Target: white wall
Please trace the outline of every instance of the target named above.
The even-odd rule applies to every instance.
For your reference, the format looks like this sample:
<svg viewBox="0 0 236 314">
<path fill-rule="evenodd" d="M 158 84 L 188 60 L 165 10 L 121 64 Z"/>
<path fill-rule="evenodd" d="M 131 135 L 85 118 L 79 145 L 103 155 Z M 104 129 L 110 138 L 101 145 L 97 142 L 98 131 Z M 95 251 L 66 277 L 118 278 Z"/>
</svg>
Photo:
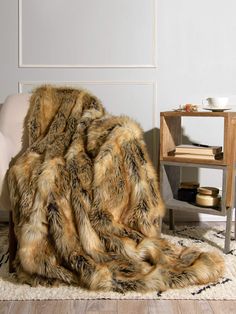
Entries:
<svg viewBox="0 0 236 314">
<path fill-rule="evenodd" d="M 230 102 L 234 105 L 236 90 L 235 80 L 236 74 L 236 2 L 232 0 L 75 0 L 19 0 L 0 0 L 0 103 L 7 95 L 21 91 L 29 91 L 31 87 L 46 81 L 61 84 L 65 82 L 86 87 L 98 95 L 111 112 L 128 114 L 135 117 L 143 126 L 146 132 L 159 126 L 159 112 L 172 109 L 183 103 L 200 103 L 203 98 L 210 95 L 231 95 Z M 210 143 L 219 144 L 222 126 L 217 123 L 208 122 L 207 131 L 198 124 L 186 121 L 184 128 L 189 137 L 203 141 L 207 138 Z M 208 175 L 201 172 L 199 176 L 204 183 L 210 185 L 220 181 L 217 174 Z M 152 134 L 151 144 L 156 140 L 153 132 Z M 214 131 L 209 132 L 210 126 Z"/>
<path fill-rule="evenodd" d="M 176 1 L 172 0 L 159 0 L 157 8 L 157 28 L 158 69 L 157 74 L 158 98 L 157 102 L 159 111 L 170 110 L 179 104 L 188 103 L 192 103 L 199 104 L 205 97 L 213 95 L 230 95 L 230 103 L 235 111 L 236 99 L 236 86 L 235 82 L 236 72 L 236 21 L 235 17 L 236 7 L 236 2 L 233 0 L 180 0 Z M 190 119 L 184 123 L 184 133 L 192 139 L 211 144 L 222 145 L 222 125 L 221 121 L 211 120 L 194 121 Z M 218 173 L 201 171 L 198 176 L 203 185 L 221 185 L 221 175 Z M 215 217 L 202 215 L 200 217 L 204 219 L 212 219 Z"/>
</svg>

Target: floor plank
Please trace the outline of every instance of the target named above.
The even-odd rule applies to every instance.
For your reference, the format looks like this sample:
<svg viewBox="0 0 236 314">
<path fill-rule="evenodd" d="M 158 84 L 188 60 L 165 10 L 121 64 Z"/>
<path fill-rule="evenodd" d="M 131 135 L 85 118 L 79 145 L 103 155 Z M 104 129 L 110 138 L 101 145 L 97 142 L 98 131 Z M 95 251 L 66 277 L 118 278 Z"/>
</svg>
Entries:
<svg viewBox="0 0 236 314">
<path fill-rule="evenodd" d="M 58 313 L 56 314 L 70 313 L 70 302 L 72 301 L 64 300 L 49 300 L 47 301 L 29 301 L 31 304 L 31 314 L 39 314 Z"/>
<path fill-rule="evenodd" d="M 236 301 L 218 301 L 196 300 L 50 300 L 46 301 L 0 301 L 0 314 L 47 314 L 45 313 L 56 314 L 132 314 L 203 314 L 236 314 Z"/>
<path fill-rule="evenodd" d="M 202 314 L 200 313 L 209 314 L 214 314 L 214 313 L 208 301 L 206 300 L 179 300 L 175 302 L 178 302 L 180 311 L 181 314 Z"/>
<path fill-rule="evenodd" d="M 149 310 L 149 314 L 177 314 L 181 313 L 178 302 L 175 300 L 149 300 L 148 303 Z"/>
<path fill-rule="evenodd" d="M 31 314 L 32 312 L 32 306 L 31 301 L 9 301 L 10 305 L 8 309 L 4 314 Z"/>
<path fill-rule="evenodd" d="M 117 313 L 120 314 L 149 314 L 148 301 L 149 300 L 119 300 L 118 305 L 118 309 Z"/>
<path fill-rule="evenodd" d="M 89 301 L 90 300 L 70 300 L 69 303 L 69 312 L 67 313 L 74 314 L 78 313 L 82 314 L 85 314 L 87 309 L 87 305 Z"/>
<path fill-rule="evenodd" d="M 112 313 L 117 313 L 117 300 L 88 300 L 87 303 L 86 314 L 104 313 L 103 314 L 109 313 L 114 314 Z"/>
<path fill-rule="evenodd" d="M 228 314 L 235 314 L 236 312 L 236 301 L 230 301 L 226 300 L 228 301 L 209 301 L 209 303 L 211 306 L 214 312 L 214 314 L 223 314 L 221 313 Z"/>
<path fill-rule="evenodd" d="M 7 301 L 0 301 L 0 314 L 2 314 L 9 313 L 9 309 L 11 305 L 11 302 Z"/>
</svg>

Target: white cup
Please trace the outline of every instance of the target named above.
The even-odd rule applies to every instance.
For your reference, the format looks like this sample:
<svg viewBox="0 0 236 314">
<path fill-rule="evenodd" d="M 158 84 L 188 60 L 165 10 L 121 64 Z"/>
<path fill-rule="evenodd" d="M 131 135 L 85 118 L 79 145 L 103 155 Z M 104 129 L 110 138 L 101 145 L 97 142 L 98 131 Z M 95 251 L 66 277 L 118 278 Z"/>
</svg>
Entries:
<svg viewBox="0 0 236 314">
<path fill-rule="evenodd" d="M 230 98 L 226 97 L 210 97 L 208 98 L 202 102 L 204 106 L 207 102 L 208 107 L 213 108 L 224 108 L 226 107 L 228 103 L 228 99 Z"/>
</svg>

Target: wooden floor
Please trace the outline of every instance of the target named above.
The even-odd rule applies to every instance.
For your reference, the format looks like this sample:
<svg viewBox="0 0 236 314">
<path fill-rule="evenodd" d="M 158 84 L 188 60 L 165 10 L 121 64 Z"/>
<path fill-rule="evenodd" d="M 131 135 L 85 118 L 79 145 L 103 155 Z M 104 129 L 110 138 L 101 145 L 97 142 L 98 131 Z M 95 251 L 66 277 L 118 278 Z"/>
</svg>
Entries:
<svg viewBox="0 0 236 314">
<path fill-rule="evenodd" d="M 229 314 L 233 313 L 236 314 L 236 301 L 229 301 L 185 300 L 61 300 L 57 301 L 0 301 L 0 314 L 9 314 L 7 313 L 16 314 L 35 314 L 33 313 L 46 314 L 72 314 L 76 313 L 83 314 L 137 314 L 173 314 L 177 313 L 184 314 L 192 314 L 199 313 L 208 314 L 212 313 L 217 314 Z M 223 223 L 214 223 L 215 226 Z M 199 225 L 204 225 L 207 223 L 202 223 Z"/>
<path fill-rule="evenodd" d="M 73 314 L 77 313 L 84 314 L 150 314 L 173 314 L 177 313 L 184 314 L 190 314 L 201 313 L 208 314 L 212 313 L 219 314 L 225 314 L 236 313 L 236 301 L 209 301 L 175 300 L 80 300 L 69 300 L 65 301 L 0 301 L 0 314 L 7 314 L 9 313 L 14 314 L 54 314 L 52 313 L 61 314 Z"/>
</svg>

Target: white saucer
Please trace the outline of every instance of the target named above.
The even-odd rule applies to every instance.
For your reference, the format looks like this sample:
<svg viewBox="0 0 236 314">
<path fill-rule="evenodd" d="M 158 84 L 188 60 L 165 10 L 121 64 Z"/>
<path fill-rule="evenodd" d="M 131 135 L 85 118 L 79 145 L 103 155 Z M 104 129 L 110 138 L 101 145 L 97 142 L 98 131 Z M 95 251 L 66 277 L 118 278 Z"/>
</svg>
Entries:
<svg viewBox="0 0 236 314">
<path fill-rule="evenodd" d="M 231 110 L 232 108 L 227 107 L 221 108 L 216 108 L 206 107 L 202 109 L 207 110 L 209 110 L 213 112 L 222 112 L 227 110 Z"/>
</svg>

